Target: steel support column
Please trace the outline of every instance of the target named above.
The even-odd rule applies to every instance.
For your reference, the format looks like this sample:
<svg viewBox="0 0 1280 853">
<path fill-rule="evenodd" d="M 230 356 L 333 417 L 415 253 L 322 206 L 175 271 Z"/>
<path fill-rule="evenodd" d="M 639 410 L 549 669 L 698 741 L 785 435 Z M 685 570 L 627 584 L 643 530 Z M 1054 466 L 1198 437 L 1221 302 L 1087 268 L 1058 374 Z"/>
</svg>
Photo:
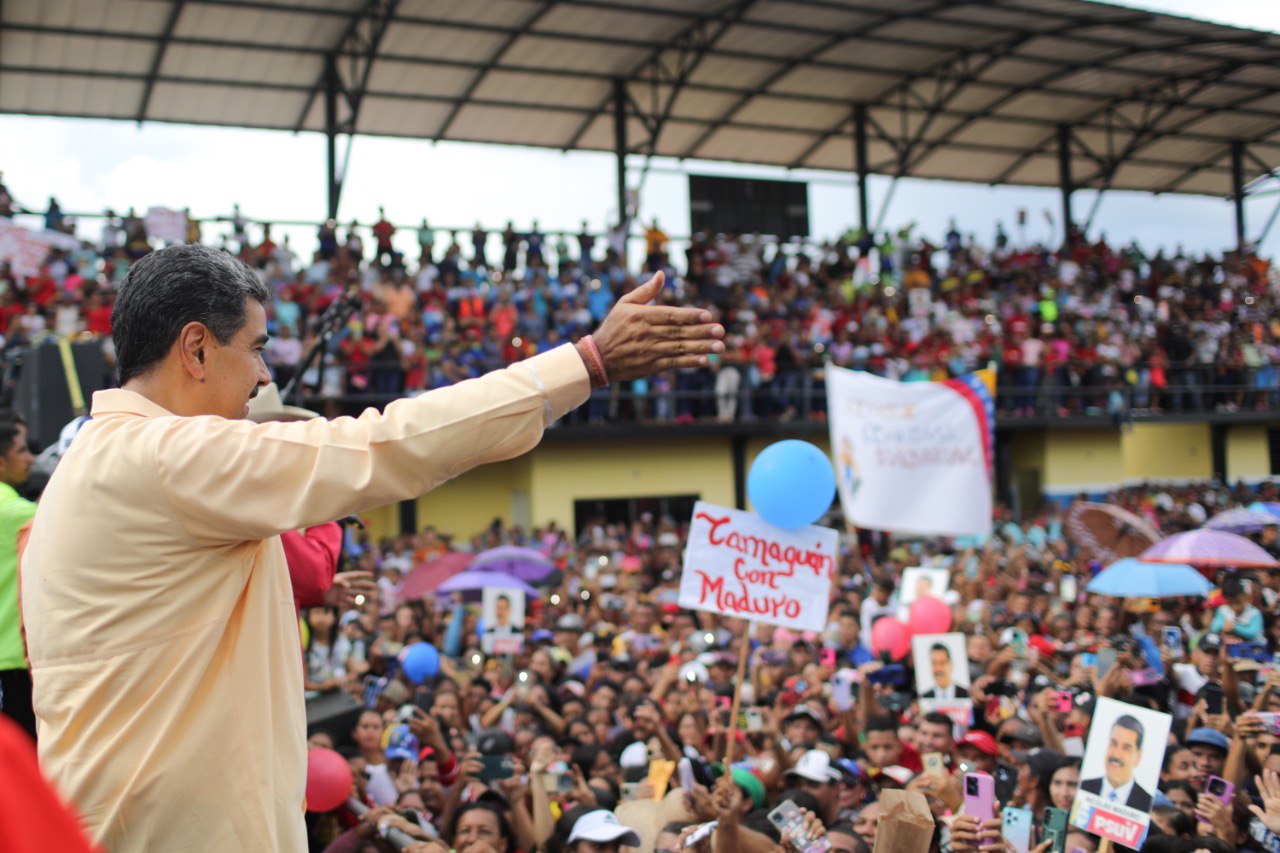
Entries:
<svg viewBox="0 0 1280 853">
<path fill-rule="evenodd" d="M 630 225 L 627 209 L 626 157 L 628 144 L 627 133 L 627 97 L 626 82 L 621 78 L 615 78 L 613 92 L 614 134 L 616 161 L 616 185 L 619 226 L 629 231 Z"/>
<path fill-rule="evenodd" d="M 1072 195 L 1074 188 L 1072 171 L 1071 148 L 1071 128 L 1066 124 L 1058 126 L 1057 131 L 1059 175 L 1059 180 L 1062 197 L 1063 235 L 1064 245 L 1070 238 L 1073 218 L 1072 213 Z"/>
<path fill-rule="evenodd" d="M 1247 242 L 1244 201 L 1245 197 L 1244 164 L 1245 147 L 1243 141 L 1237 140 L 1231 143 L 1232 196 L 1234 208 L 1237 248 L 1242 254 L 1245 250 Z"/>
<path fill-rule="evenodd" d="M 869 233 L 871 226 L 869 215 L 869 205 L 867 179 L 869 175 L 867 133 L 867 111 L 865 103 L 854 104 L 853 115 L 854 159 L 857 176 L 857 191 L 858 223 L 860 228 Z"/>
<path fill-rule="evenodd" d="M 342 180 L 338 170 L 336 145 L 337 141 L 337 116 L 338 76 L 334 58 L 330 55 L 326 60 L 324 84 L 324 98 L 325 120 L 328 218 L 336 220 L 342 187 Z"/>
</svg>

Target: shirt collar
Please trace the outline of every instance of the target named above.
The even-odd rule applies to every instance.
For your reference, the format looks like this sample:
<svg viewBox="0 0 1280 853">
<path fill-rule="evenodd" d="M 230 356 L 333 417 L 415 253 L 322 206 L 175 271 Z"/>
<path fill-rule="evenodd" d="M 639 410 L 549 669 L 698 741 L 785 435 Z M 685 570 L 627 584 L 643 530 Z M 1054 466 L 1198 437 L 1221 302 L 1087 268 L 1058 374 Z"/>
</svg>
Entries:
<svg viewBox="0 0 1280 853">
<path fill-rule="evenodd" d="M 113 415 L 135 415 L 145 417 L 173 417 L 172 413 L 137 392 L 124 389 L 109 389 L 93 393 L 91 412 L 93 418 L 109 417 Z"/>
<path fill-rule="evenodd" d="M 1103 790 L 1101 794 L 1104 798 L 1109 798 L 1110 793 L 1114 791 L 1117 801 L 1121 803 L 1127 803 L 1128 797 L 1135 782 L 1133 778 L 1120 788 L 1113 788 L 1104 773 L 1103 780 Z"/>
<path fill-rule="evenodd" d="M 0 502 L 8 502 L 21 497 L 13 487 L 6 483 L 0 482 Z"/>
</svg>

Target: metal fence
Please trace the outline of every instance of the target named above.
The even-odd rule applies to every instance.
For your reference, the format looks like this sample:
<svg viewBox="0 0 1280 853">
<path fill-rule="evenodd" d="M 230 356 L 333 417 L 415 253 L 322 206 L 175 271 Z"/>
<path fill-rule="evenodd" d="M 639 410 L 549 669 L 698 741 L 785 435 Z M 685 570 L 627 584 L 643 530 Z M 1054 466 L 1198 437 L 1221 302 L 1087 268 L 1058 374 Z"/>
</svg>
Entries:
<svg viewBox="0 0 1280 853">
<path fill-rule="evenodd" d="M 1128 419 L 1264 413 L 1280 407 L 1280 364 L 1228 370 L 1214 364 L 1154 371 L 1147 365 L 1102 370 L 1100 375 L 1084 378 L 1072 372 L 1013 370 L 1001 375 L 996 398 L 997 418 L 1002 421 L 1067 418 Z M 793 371 L 763 382 L 751 370 L 689 371 L 638 382 L 628 382 L 593 392 L 588 403 L 567 417 L 571 423 L 672 423 L 824 420 L 827 406 L 822 368 Z M 381 407 L 398 398 L 423 392 L 403 389 L 404 372 L 393 365 L 352 372 L 332 364 L 325 369 L 322 393 L 314 370 L 304 396 L 308 405 L 330 415 L 353 413 L 370 406 Z"/>
</svg>

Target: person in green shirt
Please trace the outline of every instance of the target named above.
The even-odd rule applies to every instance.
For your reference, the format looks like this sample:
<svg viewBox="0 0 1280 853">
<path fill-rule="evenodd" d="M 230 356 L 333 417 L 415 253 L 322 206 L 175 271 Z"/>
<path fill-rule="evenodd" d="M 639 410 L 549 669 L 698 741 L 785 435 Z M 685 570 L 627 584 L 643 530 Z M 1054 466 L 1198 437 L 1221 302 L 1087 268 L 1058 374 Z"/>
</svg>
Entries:
<svg viewBox="0 0 1280 853">
<path fill-rule="evenodd" d="M 35 719 L 32 707 L 32 687 L 23 644 L 19 614 L 17 580 L 17 536 L 19 531 L 35 514 L 36 504 L 19 496 L 16 488 L 25 482 L 34 459 L 27 442 L 27 426 L 19 414 L 9 411 L 0 411 L 0 711 L 25 729 L 35 738 Z"/>
</svg>

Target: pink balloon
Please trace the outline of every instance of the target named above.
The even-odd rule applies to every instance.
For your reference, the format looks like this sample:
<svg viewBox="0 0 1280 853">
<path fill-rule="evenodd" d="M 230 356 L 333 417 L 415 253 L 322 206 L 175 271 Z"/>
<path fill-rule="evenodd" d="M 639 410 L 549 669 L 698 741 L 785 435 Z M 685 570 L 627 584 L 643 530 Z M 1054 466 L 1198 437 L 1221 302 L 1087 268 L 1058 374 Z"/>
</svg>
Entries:
<svg viewBox="0 0 1280 853">
<path fill-rule="evenodd" d="M 307 810 L 313 812 L 328 812 L 343 804 L 352 794 L 352 774 L 347 760 L 333 750 L 325 748 L 313 748 L 308 751 L 308 763 L 305 795 Z"/>
<path fill-rule="evenodd" d="M 951 629 L 953 621 L 953 615 L 950 607 L 940 599 L 932 596 L 922 596 L 911 605 L 909 611 L 909 617 L 912 629 L 916 634 L 931 634 L 946 633 Z"/>
<path fill-rule="evenodd" d="M 898 660 L 906 656 L 911 649 L 911 629 L 895 617 L 886 616 L 877 620 L 872 626 L 871 635 L 872 651 L 878 654 L 886 651 L 891 659 Z"/>
</svg>

